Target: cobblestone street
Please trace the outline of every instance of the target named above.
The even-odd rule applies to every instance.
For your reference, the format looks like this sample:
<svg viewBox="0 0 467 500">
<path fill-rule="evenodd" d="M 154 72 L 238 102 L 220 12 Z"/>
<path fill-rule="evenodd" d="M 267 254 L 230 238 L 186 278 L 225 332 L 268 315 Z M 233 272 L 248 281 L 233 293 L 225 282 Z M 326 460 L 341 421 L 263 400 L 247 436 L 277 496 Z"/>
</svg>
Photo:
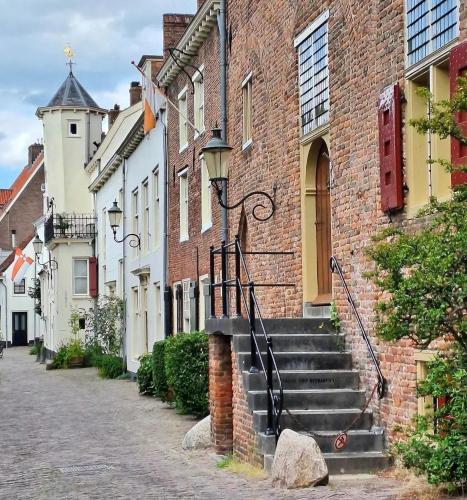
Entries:
<svg viewBox="0 0 467 500">
<path fill-rule="evenodd" d="M 138 395 L 136 384 L 129 381 L 100 380 L 94 369 L 45 371 L 45 367 L 35 362 L 35 356 L 29 356 L 25 348 L 13 348 L 5 351 L 4 358 L 0 362 L 0 499 L 133 499 L 208 498 L 217 499 L 328 498 L 383 499 L 396 498 L 397 484 L 392 480 L 377 478 L 332 479 L 329 486 L 290 492 L 272 489 L 270 481 L 244 477 L 216 468 L 217 457 L 210 452 L 187 453 L 180 447 L 184 433 L 195 423 L 191 418 L 178 415 L 159 401 Z"/>
</svg>

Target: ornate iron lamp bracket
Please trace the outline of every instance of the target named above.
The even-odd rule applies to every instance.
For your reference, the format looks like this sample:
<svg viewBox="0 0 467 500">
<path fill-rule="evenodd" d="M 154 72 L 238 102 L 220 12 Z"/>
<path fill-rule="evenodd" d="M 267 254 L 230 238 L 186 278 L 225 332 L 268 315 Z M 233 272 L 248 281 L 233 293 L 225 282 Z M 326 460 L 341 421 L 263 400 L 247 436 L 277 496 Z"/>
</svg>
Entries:
<svg viewBox="0 0 467 500">
<path fill-rule="evenodd" d="M 36 255 L 36 260 L 38 264 L 42 266 L 46 266 L 46 265 L 52 270 L 57 270 L 58 268 L 58 262 L 54 259 L 49 258 L 48 262 L 41 262 L 38 255 Z"/>
<path fill-rule="evenodd" d="M 253 191 L 244 196 L 240 201 L 233 205 L 225 205 L 222 200 L 222 194 L 223 192 L 217 181 L 213 180 L 212 183 L 214 185 L 220 206 L 228 210 L 234 209 L 238 207 L 244 203 L 247 199 L 253 196 L 264 196 L 267 200 L 270 205 L 270 211 L 267 215 L 262 217 L 256 213 L 258 209 L 264 210 L 267 208 L 262 202 L 258 203 L 253 207 L 252 214 L 255 219 L 259 221 L 266 221 L 272 217 L 275 212 L 276 208 L 275 202 L 273 198 L 267 193 L 263 191 Z M 276 186 L 274 186 L 274 197 L 275 199 Z"/>
<path fill-rule="evenodd" d="M 121 239 L 117 239 L 116 232 L 115 228 L 114 230 L 113 228 L 114 241 L 118 243 L 122 243 L 129 238 L 130 238 L 128 242 L 128 243 L 130 247 L 135 248 L 141 249 L 141 242 L 140 238 L 137 234 L 131 233 L 128 234 Z"/>
<path fill-rule="evenodd" d="M 195 92 L 195 88 L 194 83 L 191 76 L 185 69 L 185 67 L 189 67 L 193 68 L 195 72 L 199 73 L 202 84 L 203 80 L 203 75 L 199 68 L 191 64 L 183 62 L 180 55 L 186 56 L 191 58 L 193 56 L 189 54 L 176 48 L 168 48 L 169 55 L 182 72 L 184 72 L 187 76 L 192 88 L 191 94 L 193 95 Z"/>
</svg>

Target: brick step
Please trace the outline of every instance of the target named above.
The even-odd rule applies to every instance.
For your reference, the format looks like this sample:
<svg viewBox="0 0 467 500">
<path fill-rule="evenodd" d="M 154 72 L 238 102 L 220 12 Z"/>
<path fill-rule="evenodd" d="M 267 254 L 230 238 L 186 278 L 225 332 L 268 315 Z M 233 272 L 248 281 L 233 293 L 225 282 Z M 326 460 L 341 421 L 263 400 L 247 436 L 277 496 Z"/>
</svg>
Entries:
<svg viewBox="0 0 467 500">
<path fill-rule="evenodd" d="M 348 432 L 348 437 L 347 446 L 340 452 L 364 452 L 375 451 L 380 452 L 384 450 L 384 432 L 382 428 L 374 427 L 369 430 L 352 430 Z M 315 439 L 323 453 L 332 453 L 336 452 L 334 445 L 335 440 L 340 432 L 336 431 L 315 431 L 311 436 Z M 270 454 L 274 454 L 276 447 L 276 440 L 275 436 L 267 435 L 263 433 L 258 433 L 257 440 L 258 451 L 263 455 Z"/>
<path fill-rule="evenodd" d="M 284 392 L 284 406 L 290 410 L 295 409 L 299 409 L 303 410 L 324 408 L 328 409 L 347 408 L 355 408 L 362 407 L 365 401 L 365 392 L 351 389 L 321 389 L 317 390 L 309 389 L 297 389 L 293 390 L 287 389 Z M 260 391 L 249 391 L 247 397 L 250 410 L 259 410 L 267 408 L 267 394 L 265 389 Z"/>
<path fill-rule="evenodd" d="M 284 333 L 284 334 L 271 334 L 272 342 L 274 352 L 288 352 L 293 351 L 297 352 L 304 351 L 332 351 L 341 352 L 345 350 L 345 336 L 340 334 L 325 333 L 307 334 Z M 250 335 L 243 334 L 233 336 L 234 348 L 236 352 L 248 352 L 250 349 Z M 266 342 L 264 335 L 257 335 L 257 340 L 261 350 L 265 350 Z"/>
<path fill-rule="evenodd" d="M 312 352 L 308 352 L 281 352 L 275 353 L 276 362 L 279 370 L 317 370 L 340 369 L 351 369 L 351 352 Z M 251 365 L 249 352 L 238 352 L 238 358 L 241 370 L 249 370 Z M 263 361 L 266 364 L 266 353 L 262 353 Z"/>
<path fill-rule="evenodd" d="M 391 462 L 390 457 L 383 452 L 350 452 L 346 453 L 343 452 L 339 453 L 325 453 L 324 456 L 330 475 L 345 474 L 374 473 L 389 466 Z M 274 455 L 268 454 L 264 456 L 264 467 L 267 472 L 271 471 Z"/>
<path fill-rule="evenodd" d="M 341 388 L 358 389 L 359 385 L 359 374 L 357 370 L 281 370 L 280 374 L 282 382 L 284 388 L 291 389 L 336 389 Z M 243 375 L 244 387 L 246 391 L 253 390 L 264 390 L 266 386 L 265 378 L 263 373 L 249 373 L 249 371 L 243 371 Z M 274 384 L 277 384 L 277 376 L 273 373 L 273 378 Z"/>
<path fill-rule="evenodd" d="M 308 429 L 315 431 L 325 430 L 326 431 L 339 431 L 346 428 L 361 411 L 358 407 L 349 409 L 324 409 L 302 410 L 292 410 L 290 411 L 294 418 L 293 420 L 284 410 L 281 417 L 281 423 L 282 429 L 289 428 L 298 432 Z M 267 427 L 267 410 L 257 410 L 253 412 L 253 427 L 256 432 L 264 432 Z M 372 426 L 372 411 L 367 409 L 358 422 L 354 425 L 354 429 L 370 430 Z"/>
</svg>

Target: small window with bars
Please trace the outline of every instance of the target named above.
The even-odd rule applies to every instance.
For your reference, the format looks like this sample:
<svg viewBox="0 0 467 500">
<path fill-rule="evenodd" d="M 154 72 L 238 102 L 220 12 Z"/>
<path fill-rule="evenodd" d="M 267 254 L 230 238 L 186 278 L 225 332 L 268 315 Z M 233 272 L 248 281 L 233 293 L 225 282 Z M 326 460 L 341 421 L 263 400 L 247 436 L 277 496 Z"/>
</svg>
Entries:
<svg viewBox="0 0 467 500">
<path fill-rule="evenodd" d="M 458 36 L 458 7 L 457 0 L 406 0 L 406 10 L 407 20 L 406 24 L 407 52 L 407 62 L 408 66 L 412 66 L 450 42 Z"/>
<path fill-rule="evenodd" d="M 299 64 L 300 108 L 302 132 L 304 136 L 311 131 L 327 123 L 329 119 L 329 83 L 328 60 L 328 12 L 326 11 L 300 35 L 295 40 L 295 47 L 298 48 Z"/>
</svg>

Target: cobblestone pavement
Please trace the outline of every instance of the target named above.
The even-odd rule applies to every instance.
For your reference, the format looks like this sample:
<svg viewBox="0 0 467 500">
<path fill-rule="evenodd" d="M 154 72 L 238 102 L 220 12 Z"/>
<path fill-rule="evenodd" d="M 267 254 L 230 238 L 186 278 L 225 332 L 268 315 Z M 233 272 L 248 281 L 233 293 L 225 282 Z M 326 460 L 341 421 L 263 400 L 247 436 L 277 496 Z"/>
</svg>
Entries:
<svg viewBox="0 0 467 500">
<path fill-rule="evenodd" d="M 26 348 L 12 348 L 5 351 L 4 358 L 0 360 L 0 499 L 143 499 L 201 498 L 206 499 L 268 499 L 283 498 L 318 499 L 385 499 L 396 498 L 397 484 L 391 480 L 376 478 L 332 479 L 329 486 L 291 492 L 273 489 L 269 481 L 244 477 L 216 468 L 218 458 L 211 452 L 186 452 L 180 447 L 184 433 L 195 423 L 191 418 L 179 415 L 158 400 L 139 396 L 136 385 L 129 381 L 100 380 L 93 369 L 45 371 L 45 367 L 35 362 L 35 356 L 29 356 Z"/>
</svg>

